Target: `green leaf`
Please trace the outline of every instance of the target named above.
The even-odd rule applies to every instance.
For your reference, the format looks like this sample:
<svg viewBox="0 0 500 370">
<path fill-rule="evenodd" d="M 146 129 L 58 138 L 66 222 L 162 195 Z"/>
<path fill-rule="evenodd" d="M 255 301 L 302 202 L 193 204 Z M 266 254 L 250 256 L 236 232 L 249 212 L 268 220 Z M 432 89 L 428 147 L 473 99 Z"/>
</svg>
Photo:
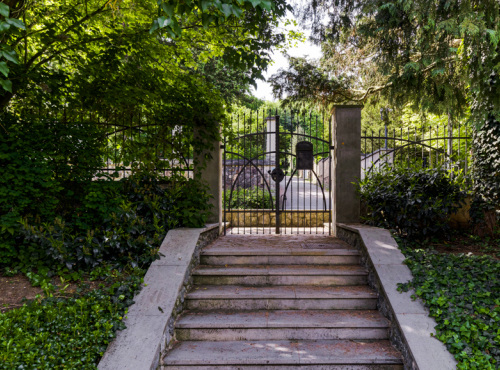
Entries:
<svg viewBox="0 0 500 370">
<path fill-rule="evenodd" d="M 16 64 L 19 64 L 19 60 L 18 60 L 16 52 L 12 50 L 3 50 L 1 53 L 6 59 Z"/>
<path fill-rule="evenodd" d="M 203 13 L 202 16 L 202 24 L 204 29 L 208 29 L 209 25 L 213 22 L 214 17 L 205 13 Z"/>
<path fill-rule="evenodd" d="M 158 22 L 159 21 L 155 20 L 154 19 L 153 24 L 150 29 L 149 32 L 151 34 L 156 30 L 159 28 Z"/>
<path fill-rule="evenodd" d="M 24 30 L 26 29 L 24 23 L 20 20 L 13 18 L 6 18 L 5 21 L 10 24 L 16 27 Z"/>
<path fill-rule="evenodd" d="M 8 77 L 9 69 L 6 63 L 7 62 L 0 62 L 0 72 L 4 74 L 5 77 Z"/>
<path fill-rule="evenodd" d="M 173 31 L 171 27 L 167 27 L 166 30 L 173 40 L 174 39 L 177 37 L 177 34 Z"/>
<path fill-rule="evenodd" d="M 10 24 L 6 23 L 8 22 L 0 21 L 0 32 L 6 31 L 6 30 L 10 29 Z"/>
<path fill-rule="evenodd" d="M 170 17 L 173 17 L 174 13 L 174 9 L 175 10 L 173 5 L 165 3 L 163 3 L 162 6 L 162 8 L 166 14 Z"/>
<path fill-rule="evenodd" d="M 8 16 L 9 18 L 9 6 L 1 2 L 0 3 L 0 15 L 1 15 L 7 18 Z"/>
<path fill-rule="evenodd" d="M 180 35 L 182 34 L 182 30 L 179 25 L 177 21 L 174 18 L 174 21 L 170 26 L 175 33 L 177 34 L 175 35 Z"/>
<path fill-rule="evenodd" d="M 212 4 L 212 1 L 207 0 L 203 0 L 201 3 L 202 12 L 203 11 L 204 11 L 209 8 Z"/>
<path fill-rule="evenodd" d="M 226 17 L 229 17 L 232 13 L 232 5 L 228 4 L 222 4 L 222 11 Z"/>
<path fill-rule="evenodd" d="M 164 28 L 168 26 L 172 23 L 172 19 L 168 17 L 162 16 L 163 17 L 159 17 L 157 20 L 159 28 Z"/>
<path fill-rule="evenodd" d="M 239 18 L 240 18 L 243 12 L 239 7 L 233 6 L 232 11 L 235 16 Z"/>
<path fill-rule="evenodd" d="M 499 41 L 499 34 L 494 30 L 490 29 L 486 29 L 486 32 L 489 34 L 491 43 L 496 47 Z"/>
<path fill-rule="evenodd" d="M 252 5 L 254 8 L 261 4 L 261 0 L 248 0 Z"/>
<path fill-rule="evenodd" d="M 4 89 L 4 90 L 8 91 L 12 93 L 12 82 L 10 80 L 6 80 L 0 79 L 0 84 Z"/>
<path fill-rule="evenodd" d="M 392 14 L 390 15 L 395 15 L 397 10 L 396 6 L 392 3 L 385 3 L 378 9 L 382 10 L 386 10 L 386 9 Z"/>
<path fill-rule="evenodd" d="M 432 74 L 433 76 L 442 75 L 444 75 L 446 71 L 445 72 L 445 68 L 438 68 L 434 70 L 433 69 Z"/>
<path fill-rule="evenodd" d="M 270 1 L 262 0 L 261 2 L 261 6 L 265 9 L 269 11 L 272 9 L 272 2 Z"/>
</svg>

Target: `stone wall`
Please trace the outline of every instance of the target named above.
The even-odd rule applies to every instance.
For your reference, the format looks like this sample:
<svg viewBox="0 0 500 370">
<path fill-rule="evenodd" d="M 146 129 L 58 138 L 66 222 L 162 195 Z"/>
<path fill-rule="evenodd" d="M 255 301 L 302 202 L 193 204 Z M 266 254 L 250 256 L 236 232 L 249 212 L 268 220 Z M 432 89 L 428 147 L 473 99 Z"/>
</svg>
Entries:
<svg viewBox="0 0 500 370">
<path fill-rule="evenodd" d="M 429 310 L 422 301 L 413 299 L 414 291 L 402 292 L 398 291 L 398 284 L 414 279 L 411 271 L 405 264 L 405 257 L 401 252 L 398 245 L 388 230 L 381 229 L 359 224 L 337 224 L 337 237 L 358 248 L 361 253 L 361 262 L 369 273 L 368 280 L 370 285 L 378 294 L 378 308 L 381 312 L 391 323 L 389 331 L 390 339 L 394 347 L 402 353 L 405 370 L 456 370 L 457 362 L 453 355 L 448 351 L 446 345 L 436 338 L 436 322 L 429 314 Z"/>
<path fill-rule="evenodd" d="M 209 227 L 207 231 L 202 232 L 199 237 L 193 254 L 187 270 L 184 276 L 183 285 L 178 294 L 173 311 L 168 321 L 164 341 L 165 345 L 162 349 L 162 353 L 161 357 L 170 351 L 175 341 L 175 322 L 184 309 L 185 296 L 193 286 L 193 279 L 192 274 L 193 270 L 199 266 L 201 250 L 219 237 L 219 226 L 215 227 Z"/>
<path fill-rule="evenodd" d="M 340 239 L 357 248 L 361 253 L 361 264 L 369 271 L 368 282 L 370 287 L 376 291 L 378 296 L 377 308 L 391 323 L 389 330 L 389 335 L 392 345 L 402 354 L 404 361 L 404 370 L 420 370 L 417 366 L 408 345 L 404 339 L 402 334 L 397 324 L 393 313 L 390 308 L 390 305 L 376 276 L 375 269 L 373 263 L 370 259 L 366 250 L 363 246 L 363 241 L 359 234 L 345 228 L 338 227 L 336 236 Z"/>
<path fill-rule="evenodd" d="M 276 226 L 276 215 L 274 211 L 270 210 L 232 210 L 225 212 L 225 222 L 229 222 L 232 227 L 269 227 Z M 331 222 L 330 213 L 329 211 L 285 211 L 281 212 L 281 227 L 324 227 L 324 223 L 328 223 Z"/>
<path fill-rule="evenodd" d="M 257 186 L 261 188 L 266 188 L 264 178 L 268 184 L 272 189 L 274 186 L 274 181 L 271 180 L 268 171 L 272 169 L 273 166 L 268 161 L 258 160 L 251 162 L 257 166 L 257 167 L 250 165 L 244 166 L 249 162 L 245 160 L 227 160 L 224 162 L 223 175 L 223 190 L 230 190 L 234 183 L 234 190 L 242 188 L 246 189 L 253 188 Z"/>
</svg>

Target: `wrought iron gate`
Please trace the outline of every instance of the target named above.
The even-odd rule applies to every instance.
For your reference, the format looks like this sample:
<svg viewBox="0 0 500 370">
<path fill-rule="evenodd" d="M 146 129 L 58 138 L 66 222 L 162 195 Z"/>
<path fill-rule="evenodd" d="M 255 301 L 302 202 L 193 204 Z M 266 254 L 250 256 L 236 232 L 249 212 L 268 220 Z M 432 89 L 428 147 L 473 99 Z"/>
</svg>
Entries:
<svg viewBox="0 0 500 370">
<path fill-rule="evenodd" d="M 274 115 L 255 112 L 234 117 L 231 136 L 225 138 L 223 180 L 224 221 L 231 223 L 231 232 L 244 233 L 314 233 L 329 234 L 331 219 L 331 153 L 333 148 L 331 142 L 331 119 L 318 114 L 298 115 L 284 111 L 280 116 L 276 111 Z"/>
</svg>

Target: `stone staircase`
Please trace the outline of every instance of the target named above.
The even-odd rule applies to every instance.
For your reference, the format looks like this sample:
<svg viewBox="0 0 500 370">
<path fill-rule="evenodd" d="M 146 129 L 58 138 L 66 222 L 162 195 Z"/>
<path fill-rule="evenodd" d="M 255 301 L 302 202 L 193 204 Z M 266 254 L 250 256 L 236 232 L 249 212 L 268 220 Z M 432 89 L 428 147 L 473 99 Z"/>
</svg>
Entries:
<svg viewBox="0 0 500 370">
<path fill-rule="evenodd" d="M 229 235 L 220 238 L 202 251 L 201 264 L 194 274 L 195 287 L 186 296 L 186 310 L 177 321 L 175 329 L 176 340 L 171 351 L 163 357 L 164 370 L 196 369 L 201 370 L 257 369 L 350 370 L 403 370 L 402 356 L 391 345 L 388 339 L 389 322 L 376 310 L 377 296 L 367 285 L 367 272 L 360 266 L 359 252 L 338 239 L 325 236 L 279 235 Z"/>
</svg>

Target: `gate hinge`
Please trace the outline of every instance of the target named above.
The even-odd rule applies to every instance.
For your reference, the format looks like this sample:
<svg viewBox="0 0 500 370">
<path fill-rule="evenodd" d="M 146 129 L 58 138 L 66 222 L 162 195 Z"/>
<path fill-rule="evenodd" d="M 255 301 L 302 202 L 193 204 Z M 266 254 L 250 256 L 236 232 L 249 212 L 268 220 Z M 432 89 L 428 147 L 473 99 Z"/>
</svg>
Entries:
<svg viewBox="0 0 500 370">
<path fill-rule="evenodd" d="M 331 145 L 330 148 L 330 150 L 334 150 L 335 146 L 334 148 L 334 145 Z"/>
<path fill-rule="evenodd" d="M 225 145 L 223 144 L 221 144 L 220 147 L 220 149 L 225 149 Z"/>
</svg>

